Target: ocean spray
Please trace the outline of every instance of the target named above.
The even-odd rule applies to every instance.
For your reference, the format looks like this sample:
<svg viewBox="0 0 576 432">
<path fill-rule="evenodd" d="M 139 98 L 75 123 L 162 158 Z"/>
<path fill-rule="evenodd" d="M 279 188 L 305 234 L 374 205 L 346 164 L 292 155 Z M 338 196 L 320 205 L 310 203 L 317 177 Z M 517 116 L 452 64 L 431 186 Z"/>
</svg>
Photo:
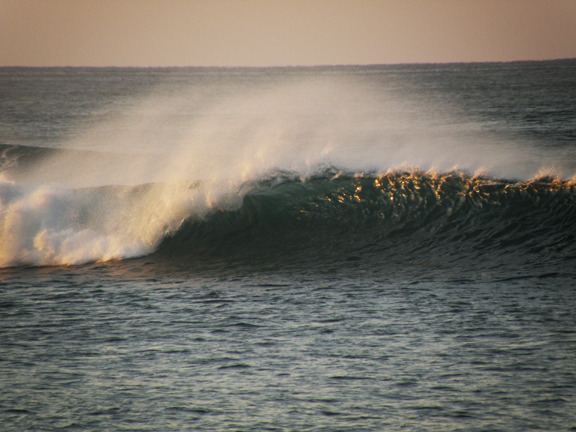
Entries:
<svg viewBox="0 0 576 432">
<path fill-rule="evenodd" d="M 281 77 L 247 86 L 229 84 L 223 88 L 215 86 L 209 88 L 161 86 L 126 110 L 94 122 L 45 159 L 3 178 L 0 190 L 0 266 L 23 265 L 63 265 L 140 256 L 153 252 L 164 236 L 174 231 L 188 218 L 202 218 L 214 208 L 236 209 L 242 202 L 241 186 L 276 171 L 288 171 L 305 178 L 326 166 L 351 172 L 384 172 L 401 168 L 442 172 L 457 169 L 474 173 L 480 171 L 496 176 L 527 178 L 536 174 L 542 165 L 542 159 L 527 151 L 519 152 L 515 144 L 484 132 L 443 104 L 429 104 L 419 95 L 403 91 L 402 86 L 382 89 L 363 75 L 319 75 Z"/>
</svg>

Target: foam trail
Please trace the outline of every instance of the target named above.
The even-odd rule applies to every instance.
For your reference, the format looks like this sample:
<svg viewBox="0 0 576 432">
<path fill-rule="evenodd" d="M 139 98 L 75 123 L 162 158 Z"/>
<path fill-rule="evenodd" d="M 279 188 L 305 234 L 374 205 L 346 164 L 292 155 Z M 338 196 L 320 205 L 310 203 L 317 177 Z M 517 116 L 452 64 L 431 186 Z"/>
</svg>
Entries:
<svg viewBox="0 0 576 432">
<path fill-rule="evenodd" d="M 448 108 L 436 106 L 431 108 L 374 88 L 370 83 L 339 76 L 289 78 L 249 88 L 231 86 L 224 89 L 168 91 L 162 87 L 128 111 L 89 128 L 72 142 L 64 143 L 67 149 L 105 150 L 110 153 L 60 152 L 15 175 L 13 179 L 2 179 L 0 186 L 0 266 L 27 264 L 43 265 L 68 264 L 132 257 L 151 253 L 164 236 L 190 217 L 201 218 L 214 207 L 232 208 L 240 204 L 239 187 L 274 170 L 286 170 L 307 177 L 323 166 L 332 166 L 350 171 L 387 171 L 402 166 L 411 166 L 426 170 L 446 171 L 456 168 L 473 172 L 480 170 L 498 176 L 526 178 L 535 175 L 541 167 L 526 150 L 520 153 L 514 145 L 458 125 Z"/>
</svg>

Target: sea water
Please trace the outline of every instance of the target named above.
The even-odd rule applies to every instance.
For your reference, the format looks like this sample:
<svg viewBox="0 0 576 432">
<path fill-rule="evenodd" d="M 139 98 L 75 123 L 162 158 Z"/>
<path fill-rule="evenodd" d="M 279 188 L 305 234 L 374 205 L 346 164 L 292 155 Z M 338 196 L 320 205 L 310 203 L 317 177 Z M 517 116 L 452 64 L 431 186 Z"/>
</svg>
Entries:
<svg viewBox="0 0 576 432">
<path fill-rule="evenodd" d="M 576 430 L 576 183 L 576 60 L 536 62 L 294 68 L 0 68 L 0 420 L 3 431 L 78 430 L 478 431 Z"/>
</svg>

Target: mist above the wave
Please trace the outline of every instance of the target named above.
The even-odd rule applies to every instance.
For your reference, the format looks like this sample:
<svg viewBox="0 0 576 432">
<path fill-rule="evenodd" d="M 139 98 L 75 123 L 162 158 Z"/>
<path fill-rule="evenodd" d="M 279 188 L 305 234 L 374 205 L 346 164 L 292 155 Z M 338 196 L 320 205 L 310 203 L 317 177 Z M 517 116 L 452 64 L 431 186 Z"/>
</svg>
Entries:
<svg viewBox="0 0 576 432">
<path fill-rule="evenodd" d="M 542 167 L 542 161 L 533 155 L 528 145 L 519 146 L 484 129 L 480 123 L 444 103 L 395 81 L 388 85 L 381 76 L 378 82 L 363 74 L 298 74 L 251 81 L 224 80 L 203 86 L 161 85 L 150 94 L 121 107 L 110 107 L 108 112 L 88 119 L 83 131 L 61 146 L 67 149 L 96 151 L 90 155 L 65 152 L 56 155 L 27 173 L 27 181 L 50 181 L 75 187 L 174 181 L 222 181 L 236 183 L 253 179 L 272 170 L 290 170 L 305 176 L 320 167 L 328 165 L 350 171 L 384 171 L 408 167 L 443 172 L 457 168 L 472 173 L 482 170 L 489 175 L 511 178 L 530 178 Z"/>
</svg>

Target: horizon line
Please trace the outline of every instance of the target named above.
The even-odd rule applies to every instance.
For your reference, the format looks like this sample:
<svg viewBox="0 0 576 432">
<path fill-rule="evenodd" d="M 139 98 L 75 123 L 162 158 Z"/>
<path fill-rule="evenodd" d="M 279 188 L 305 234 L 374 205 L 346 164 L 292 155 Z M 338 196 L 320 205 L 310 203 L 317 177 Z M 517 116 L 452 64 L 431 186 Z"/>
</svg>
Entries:
<svg viewBox="0 0 576 432">
<path fill-rule="evenodd" d="M 510 63 L 543 62 L 565 61 L 576 60 L 576 57 L 558 57 L 560 58 L 537 59 L 497 60 L 452 61 L 422 62 L 400 62 L 378 63 L 345 63 L 323 64 L 296 64 L 274 65 L 168 65 L 64 65 L 0 65 L 0 68 L 115 68 L 152 69 L 184 68 L 225 69 L 264 69 L 283 68 L 287 69 L 292 68 L 328 68 L 351 67 L 399 66 L 406 65 L 438 65 L 461 64 L 491 64 Z"/>
</svg>

